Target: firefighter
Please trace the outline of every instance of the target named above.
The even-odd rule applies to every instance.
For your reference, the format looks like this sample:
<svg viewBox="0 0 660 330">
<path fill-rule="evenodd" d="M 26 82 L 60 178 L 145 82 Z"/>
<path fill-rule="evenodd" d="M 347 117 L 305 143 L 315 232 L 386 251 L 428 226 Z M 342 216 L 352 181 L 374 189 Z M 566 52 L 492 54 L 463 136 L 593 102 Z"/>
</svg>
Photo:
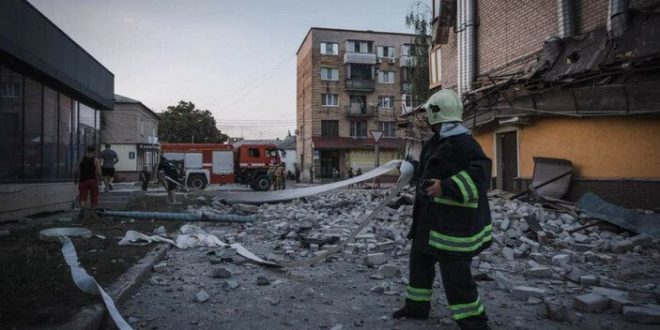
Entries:
<svg viewBox="0 0 660 330">
<path fill-rule="evenodd" d="M 286 182 L 285 173 L 285 165 L 284 163 L 280 163 L 280 164 L 276 166 L 276 168 L 274 172 L 275 182 L 275 190 L 284 190 L 285 188 L 285 180 Z"/>
<path fill-rule="evenodd" d="M 439 264 L 442 281 L 452 317 L 461 329 L 489 329 L 486 313 L 470 269 L 472 258 L 490 245 L 492 240 L 491 222 L 487 193 L 491 179 L 491 161 L 461 122 L 463 106 L 455 91 L 445 89 L 433 94 L 423 106 L 434 135 L 425 142 L 415 172 L 417 191 L 413 211 L 413 223 L 408 237 L 412 239 L 410 262 L 409 284 L 406 289 L 405 306 L 394 313 L 393 318 L 425 319 L 429 317 L 432 290 L 435 274 L 435 263 Z"/>
</svg>

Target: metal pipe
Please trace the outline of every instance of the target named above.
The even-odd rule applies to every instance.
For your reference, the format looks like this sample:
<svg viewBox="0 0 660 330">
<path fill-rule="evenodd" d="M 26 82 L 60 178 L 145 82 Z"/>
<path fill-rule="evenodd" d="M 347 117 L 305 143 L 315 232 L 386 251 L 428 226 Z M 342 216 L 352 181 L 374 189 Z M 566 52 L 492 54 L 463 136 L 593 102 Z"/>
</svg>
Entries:
<svg viewBox="0 0 660 330">
<path fill-rule="evenodd" d="M 608 10 L 607 29 L 610 34 L 615 37 L 619 37 L 623 35 L 623 34 L 627 28 L 628 22 L 629 0 L 610 0 L 609 3 Z"/>
<path fill-rule="evenodd" d="M 557 0 L 557 12 L 558 30 L 558 34 L 560 38 L 566 38 L 575 35 L 575 9 L 573 0 Z"/>
<path fill-rule="evenodd" d="M 463 94 L 463 81 L 464 73 L 463 75 L 464 55 L 464 40 L 463 42 L 464 31 L 463 0 L 457 0 L 457 32 L 456 30 L 457 38 L 457 86 L 459 97 Z"/>
<path fill-rule="evenodd" d="M 476 76 L 476 53 L 475 48 L 476 44 L 475 29 L 475 0 L 464 0 L 466 3 L 465 11 L 466 19 L 466 34 L 465 38 L 466 46 L 465 56 L 466 60 L 465 69 L 465 75 L 464 88 L 466 92 L 472 91 L 472 83 Z"/>
<path fill-rule="evenodd" d="M 205 222 L 236 222 L 240 223 L 253 222 L 256 220 L 256 216 L 246 216 L 230 214 L 222 215 L 224 214 L 212 214 L 204 213 L 200 214 L 184 213 L 158 212 L 121 211 L 98 210 L 97 213 L 101 216 L 110 216 L 123 218 L 146 219 L 155 219 L 171 221 L 187 221 L 192 222 L 196 221 Z"/>
</svg>

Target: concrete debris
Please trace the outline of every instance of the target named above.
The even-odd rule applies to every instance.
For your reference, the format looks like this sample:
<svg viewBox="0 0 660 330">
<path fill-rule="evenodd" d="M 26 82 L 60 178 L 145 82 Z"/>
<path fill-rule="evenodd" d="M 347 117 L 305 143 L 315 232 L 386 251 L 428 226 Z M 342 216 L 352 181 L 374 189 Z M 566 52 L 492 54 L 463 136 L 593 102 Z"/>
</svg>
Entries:
<svg viewBox="0 0 660 330">
<path fill-rule="evenodd" d="M 167 262 L 164 261 L 157 264 L 152 267 L 154 272 L 161 273 L 162 273 L 166 272 L 167 268 Z"/>
<path fill-rule="evenodd" d="M 537 266 L 539 267 L 534 267 L 526 270 L 525 269 L 524 274 L 531 277 L 540 278 L 551 278 L 553 273 L 553 271 L 551 268 L 542 266 Z"/>
<path fill-rule="evenodd" d="M 207 301 L 210 299 L 210 295 L 203 289 L 202 289 L 195 295 L 194 300 L 195 302 L 202 303 Z"/>
<path fill-rule="evenodd" d="M 384 264 L 387 262 L 387 256 L 383 253 L 374 253 L 366 256 L 364 262 L 367 266 L 376 266 Z"/>
<path fill-rule="evenodd" d="M 546 301 L 545 304 L 546 312 L 546 316 L 550 319 L 559 322 L 577 323 L 578 319 L 576 315 L 575 315 L 569 307 L 564 304 L 554 302 Z"/>
<path fill-rule="evenodd" d="M 226 269 L 224 268 L 215 268 L 217 269 L 213 269 L 211 276 L 212 278 L 225 279 L 230 278 L 232 275 L 232 273 Z"/>
<path fill-rule="evenodd" d="M 586 294 L 575 297 L 574 302 L 574 306 L 576 310 L 589 313 L 600 312 L 608 309 L 609 305 L 609 300 L 605 297 L 601 295 L 593 293 Z"/>
<path fill-rule="evenodd" d="M 644 305 L 642 306 L 624 306 L 623 311 L 624 319 L 632 322 L 641 323 L 656 324 L 660 324 L 660 305 Z"/>
<path fill-rule="evenodd" d="M 386 264 L 379 267 L 378 272 L 381 275 L 385 278 L 391 278 L 399 275 L 400 274 L 399 270 L 397 266 L 392 264 Z"/>
<path fill-rule="evenodd" d="M 264 276 L 258 276 L 256 282 L 258 286 L 266 286 L 271 284 L 271 280 L 268 278 Z"/>
<path fill-rule="evenodd" d="M 233 290 L 241 286 L 241 285 L 238 281 L 232 280 L 226 280 L 223 285 L 223 288 L 227 290 Z"/>
<path fill-rule="evenodd" d="M 533 297 L 537 298 L 542 299 L 546 296 L 546 290 L 541 288 L 530 287 L 522 286 L 517 286 L 512 289 L 512 295 L 516 298 L 520 300 L 526 300 L 530 298 L 528 297 Z"/>
</svg>

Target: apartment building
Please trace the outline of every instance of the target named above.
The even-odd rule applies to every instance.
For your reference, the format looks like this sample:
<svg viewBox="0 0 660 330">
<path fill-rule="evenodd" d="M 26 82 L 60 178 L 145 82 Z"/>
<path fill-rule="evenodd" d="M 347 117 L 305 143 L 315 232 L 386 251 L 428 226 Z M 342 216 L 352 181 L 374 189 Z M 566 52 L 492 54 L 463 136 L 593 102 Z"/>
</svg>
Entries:
<svg viewBox="0 0 660 330">
<path fill-rule="evenodd" d="M 352 166 L 354 173 L 359 167 L 363 172 L 373 168 L 375 163 L 374 144 L 371 131 L 383 131 L 383 138 L 379 140 L 380 164 L 399 157 L 399 151 L 403 146 L 402 132 L 397 131 L 396 120 L 401 114 L 411 111 L 411 76 L 414 63 L 411 55 L 412 34 L 319 28 L 310 28 L 297 52 L 297 154 L 303 180 L 331 178 L 333 169 L 337 169 L 341 177 L 345 177 Z"/>
<path fill-rule="evenodd" d="M 430 89 L 453 88 L 463 96 L 466 106 L 463 120 L 494 162 L 493 173 L 495 187 L 511 191 L 520 191 L 529 185 L 534 169 L 534 156 L 566 159 L 572 162 L 575 172 L 566 199 L 575 200 L 587 191 L 594 191 L 609 201 L 631 207 L 657 208 L 660 204 L 660 114 L 660 93 L 656 90 L 660 80 L 660 0 L 537 0 L 533 1 L 435 0 L 431 3 L 433 13 L 433 47 L 430 54 Z"/>
<path fill-rule="evenodd" d="M 141 170 L 146 165 L 153 174 L 159 161 L 159 150 L 158 125 L 160 121 L 160 116 L 145 105 L 140 101 L 124 96 L 115 94 L 113 111 L 102 113 L 101 144 L 111 144 L 111 148 L 117 153 L 119 161 L 115 166 L 116 174 L 116 179 L 123 181 L 137 181 Z"/>
<path fill-rule="evenodd" d="M 73 181 L 73 172 L 87 145 L 98 145 L 101 111 L 113 110 L 114 75 L 28 2 L 24 0 L 0 0 L 0 155 L 0 221 L 14 219 L 41 212 L 66 210 L 72 207 L 77 191 Z"/>
</svg>

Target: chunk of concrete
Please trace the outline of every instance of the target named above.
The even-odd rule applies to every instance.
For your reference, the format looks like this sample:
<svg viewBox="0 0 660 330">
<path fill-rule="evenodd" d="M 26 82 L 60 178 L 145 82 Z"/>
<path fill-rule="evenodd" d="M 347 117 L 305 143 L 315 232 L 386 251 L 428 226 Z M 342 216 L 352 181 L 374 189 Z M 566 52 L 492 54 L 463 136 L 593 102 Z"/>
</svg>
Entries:
<svg viewBox="0 0 660 330">
<path fill-rule="evenodd" d="M 501 251 L 503 257 L 508 261 L 514 261 L 514 250 L 508 247 L 504 247 Z"/>
<path fill-rule="evenodd" d="M 397 276 L 400 272 L 397 266 L 392 264 L 384 264 L 386 265 L 381 265 L 378 270 L 378 273 L 384 277 L 385 278 L 389 278 Z"/>
<path fill-rule="evenodd" d="M 532 287 L 522 286 L 517 286 L 512 289 L 512 295 L 516 298 L 522 300 L 526 300 L 530 297 L 534 297 L 542 299 L 545 297 L 546 293 L 545 289 Z"/>
<path fill-rule="evenodd" d="M 545 302 L 546 312 L 546 316 L 550 319 L 555 321 L 562 322 L 574 323 L 578 320 L 576 316 L 566 305 L 547 301 Z"/>
<path fill-rule="evenodd" d="M 574 305 L 575 309 L 582 312 L 593 313 L 600 312 L 608 309 L 609 305 L 609 300 L 605 297 L 601 295 L 593 293 L 590 293 L 575 297 L 574 301 Z"/>
<path fill-rule="evenodd" d="M 552 263 L 555 265 L 562 267 L 566 266 L 570 261 L 570 256 L 567 254 L 557 254 L 552 257 Z"/>
<path fill-rule="evenodd" d="M 366 256 L 364 260 L 364 264 L 368 266 L 376 266 L 384 264 L 387 262 L 387 256 L 383 253 L 374 253 Z"/>
<path fill-rule="evenodd" d="M 524 275 L 537 278 L 551 278 L 553 273 L 552 269 L 548 267 L 542 266 L 537 266 L 539 267 L 534 267 L 526 270 L 524 271 Z"/>
<path fill-rule="evenodd" d="M 599 283 L 599 279 L 597 276 L 591 275 L 583 275 L 581 276 L 580 277 L 580 283 L 586 285 L 596 285 Z"/>
<path fill-rule="evenodd" d="M 208 301 L 210 298 L 209 294 L 203 289 L 201 289 L 195 296 L 194 300 L 195 302 L 202 303 Z"/>
<path fill-rule="evenodd" d="M 660 305 L 650 305 L 636 306 L 624 306 L 623 311 L 624 319 L 633 322 L 639 323 L 656 324 L 660 324 Z"/>
</svg>

